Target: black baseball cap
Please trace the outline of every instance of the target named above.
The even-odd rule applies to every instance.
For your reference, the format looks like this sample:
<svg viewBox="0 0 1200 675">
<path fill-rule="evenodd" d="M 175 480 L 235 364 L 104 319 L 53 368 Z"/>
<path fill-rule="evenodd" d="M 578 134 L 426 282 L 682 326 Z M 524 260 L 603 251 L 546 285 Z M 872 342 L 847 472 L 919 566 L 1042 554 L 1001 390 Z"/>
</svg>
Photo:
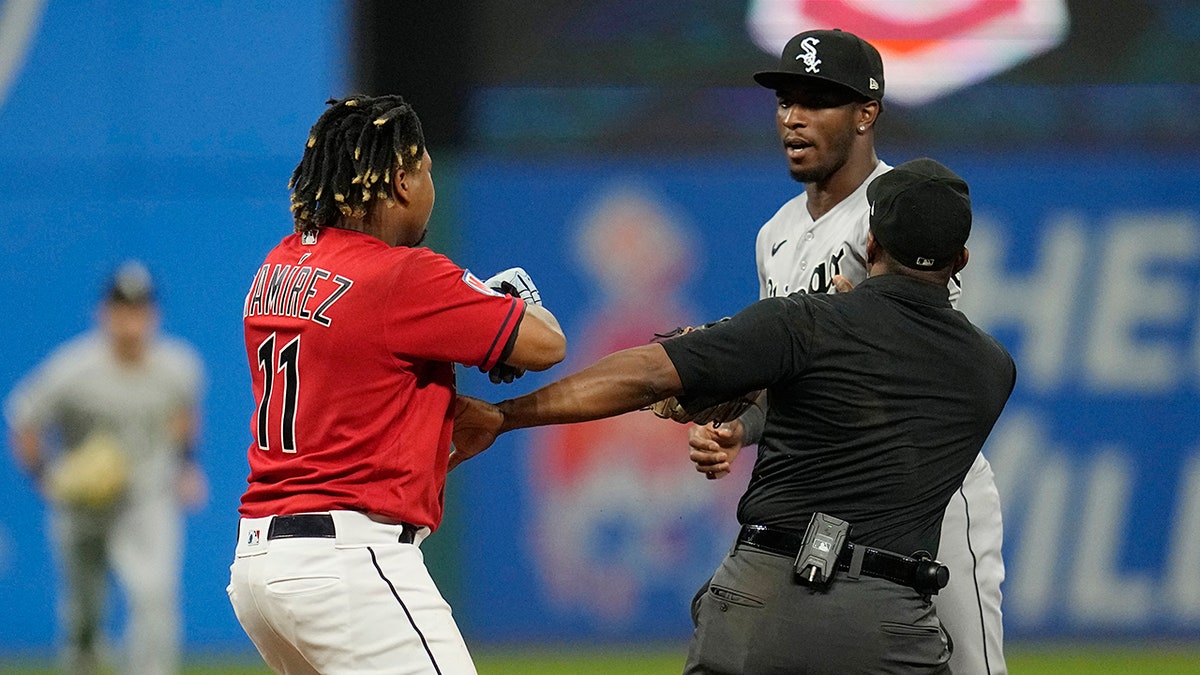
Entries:
<svg viewBox="0 0 1200 675">
<path fill-rule="evenodd" d="M 898 261 L 910 268 L 920 270 L 940 270 L 951 264 L 965 245 L 970 232 L 972 219 L 968 184 L 960 177 L 933 159 L 921 158 L 904 163 L 874 179 L 867 187 L 867 198 L 870 205 L 869 223 L 876 242 Z"/>
<path fill-rule="evenodd" d="M 835 29 L 831 30 L 811 30 L 795 35 L 783 49 L 779 70 L 756 72 L 753 77 L 758 84 L 776 90 L 808 80 L 820 80 L 844 86 L 869 99 L 881 101 L 884 93 L 884 76 L 882 59 L 877 49 L 861 38 L 851 33 Z"/>
<path fill-rule="evenodd" d="M 136 260 L 131 260 L 123 263 L 114 271 L 109 280 L 106 298 L 108 302 L 133 305 L 149 303 L 154 300 L 155 294 L 152 276 L 144 264 Z"/>
</svg>

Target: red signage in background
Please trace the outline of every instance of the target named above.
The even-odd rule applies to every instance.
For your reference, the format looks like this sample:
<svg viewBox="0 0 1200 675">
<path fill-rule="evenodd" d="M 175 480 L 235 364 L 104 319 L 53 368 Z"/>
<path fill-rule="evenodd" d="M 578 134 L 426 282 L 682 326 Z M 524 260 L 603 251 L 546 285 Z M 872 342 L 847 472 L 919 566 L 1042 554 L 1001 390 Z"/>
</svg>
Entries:
<svg viewBox="0 0 1200 675">
<path fill-rule="evenodd" d="M 878 48 L 885 64 L 886 101 L 911 106 L 920 105 L 993 76 L 1061 44 L 1068 32 L 1068 13 L 1065 0 L 819 0 L 751 0 L 747 15 L 747 28 L 755 43 L 764 51 L 777 56 L 791 36 L 810 29 L 837 28 L 855 33 Z"/>
<path fill-rule="evenodd" d="M 743 462 L 738 476 L 715 483 L 703 479 L 688 461 L 688 427 L 640 411 L 609 419 L 540 429 L 521 440 L 532 443 L 529 482 L 533 527 L 529 530 L 536 571 L 550 607 L 562 617 L 583 617 L 602 633 L 622 634 L 654 615 L 655 603 L 669 602 L 682 620 L 691 597 L 735 535 L 735 503 L 747 481 L 751 462 Z M 568 331 L 574 357 L 566 369 L 577 369 L 620 349 L 646 344 L 658 333 L 711 320 L 686 300 L 685 281 L 699 270 L 694 226 L 677 213 L 663 194 L 634 182 L 618 181 L 595 191 L 575 224 L 577 264 L 590 275 L 589 293 L 576 301 L 584 310 L 579 331 Z"/>
</svg>

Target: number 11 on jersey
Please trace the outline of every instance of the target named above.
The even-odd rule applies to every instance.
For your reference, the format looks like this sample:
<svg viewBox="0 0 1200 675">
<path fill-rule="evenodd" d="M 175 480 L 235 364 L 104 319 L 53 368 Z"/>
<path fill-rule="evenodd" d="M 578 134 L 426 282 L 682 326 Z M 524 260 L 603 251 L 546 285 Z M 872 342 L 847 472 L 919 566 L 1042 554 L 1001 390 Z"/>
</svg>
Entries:
<svg viewBox="0 0 1200 675">
<path fill-rule="evenodd" d="M 276 395 L 276 373 L 282 373 L 282 412 L 280 420 L 280 438 L 282 452 L 296 453 L 295 426 L 299 382 L 298 361 L 301 336 L 296 336 L 276 352 L 277 334 L 273 333 L 257 347 L 258 367 L 263 376 L 263 393 L 257 409 L 257 445 L 262 450 L 270 450 L 269 420 L 272 401 Z"/>
</svg>

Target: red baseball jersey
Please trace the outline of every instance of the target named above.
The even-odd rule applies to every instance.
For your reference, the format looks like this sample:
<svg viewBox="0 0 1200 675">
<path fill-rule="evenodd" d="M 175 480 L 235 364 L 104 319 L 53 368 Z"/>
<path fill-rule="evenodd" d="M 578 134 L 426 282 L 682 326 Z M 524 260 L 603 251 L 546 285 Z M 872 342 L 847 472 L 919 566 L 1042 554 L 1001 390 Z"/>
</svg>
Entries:
<svg viewBox="0 0 1200 675">
<path fill-rule="evenodd" d="M 524 302 L 488 289 L 481 281 L 443 256 L 424 248 L 392 247 L 369 235 L 330 227 L 314 235 L 290 235 L 269 253 L 254 279 L 244 305 L 244 332 L 256 406 L 251 422 L 253 440 L 248 450 L 250 474 L 239 512 L 246 517 L 332 510 L 371 512 L 435 530 L 441 520 L 455 397 L 454 362 L 489 369 L 496 364 L 523 316 Z"/>
</svg>

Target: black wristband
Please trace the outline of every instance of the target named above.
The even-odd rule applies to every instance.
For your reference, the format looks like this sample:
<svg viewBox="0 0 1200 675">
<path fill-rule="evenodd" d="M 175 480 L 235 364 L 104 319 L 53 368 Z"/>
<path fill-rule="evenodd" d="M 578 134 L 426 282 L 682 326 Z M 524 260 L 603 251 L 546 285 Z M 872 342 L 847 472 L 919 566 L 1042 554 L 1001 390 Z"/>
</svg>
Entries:
<svg viewBox="0 0 1200 675">
<path fill-rule="evenodd" d="M 758 401 L 747 409 L 739 418 L 743 427 L 742 446 L 757 444 L 761 439 L 765 424 L 765 397 L 760 397 Z"/>
</svg>

